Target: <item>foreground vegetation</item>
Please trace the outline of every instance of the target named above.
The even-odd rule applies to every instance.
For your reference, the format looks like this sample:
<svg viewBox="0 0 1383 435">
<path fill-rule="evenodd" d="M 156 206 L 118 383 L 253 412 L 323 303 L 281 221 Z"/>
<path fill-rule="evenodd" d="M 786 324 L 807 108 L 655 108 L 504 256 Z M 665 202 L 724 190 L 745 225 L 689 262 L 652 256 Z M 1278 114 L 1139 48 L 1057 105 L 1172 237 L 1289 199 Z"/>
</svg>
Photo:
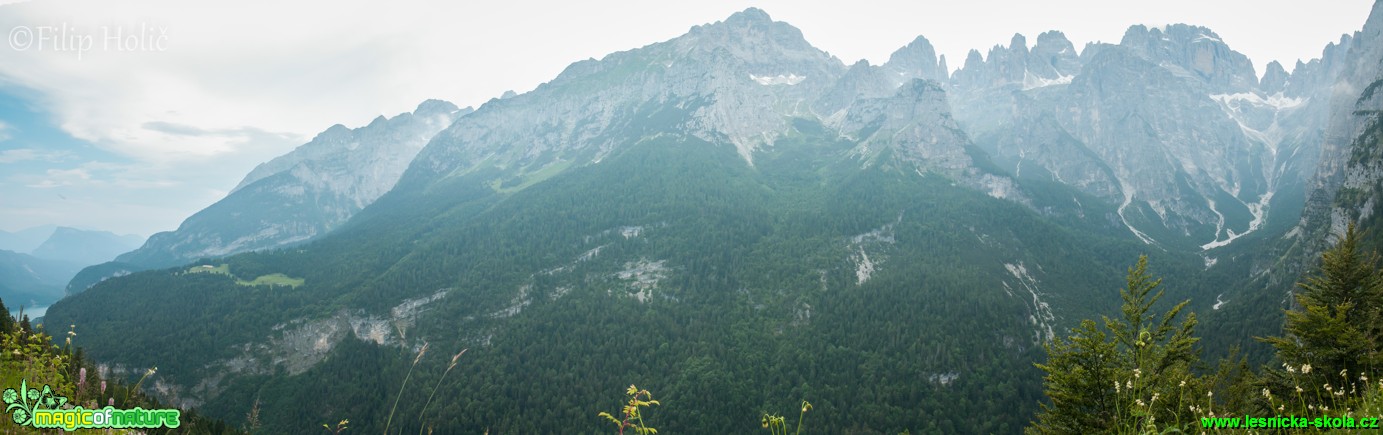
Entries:
<svg viewBox="0 0 1383 435">
<path fill-rule="evenodd" d="M 1282 336 L 1259 338 L 1277 349 L 1277 362 L 1253 370 L 1243 358 L 1229 357 L 1210 367 L 1198 359 L 1195 314 L 1182 315 L 1185 301 L 1158 315 L 1151 309 L 1161 298 L 1160 282 L 1149 274 L 1145 257 L 1129 270 L 1119 317 L 1084 321 L 1065 339 L 1058 338 L 1045 346 L 1049 359 L 1038 367 L 1045 371 L 1045 394 L 1048 398 L 1028 434 L 1198 432 L 1215 419 L 1237 419 L 1239 424 L 1251 424 L 1244 416 L 1265 419 L 1251 423 L 1270 432 L 1320 433 L 1320 427 L 1265 429 L 1269 417 L 1301 417 L 1297 424 L 1323 417 L 1362 423 L 1379 416 L 1383 381 L 1378 372 L 1383 366 L 1383 276 L 1377 252 L 1364 253 L 1360 247 L 1361 236 L 1351 224 L 1336 246 L 1323 254 L 1320 271 L 1298 283 L 1294 308 L 1286 312 Z"/>
<path fill-rule="evenodd" d="M 79 406 L 89 410 L 111 406 L 120 409 L 153 409 L 170 408 L 142 392 L 140 386 L 147 386 L 157 374 L 157 368 L 140 371 L 138 380 L 132 385 L 127 384 L 128 380 L 106 373 L 86 358 L 82 349 L 74 344 L 77 334 L 75 324 L 57 340 L 46 333 L 42 325 L 32 325 L 28 317 L 22 314 L 17 322 L 0 300 L 0 390 L 12 389 L 23 392 L 21 386 L 45 392 L 36 400 L 56 399 L 45 403 L 45 409 L 60 408 L 69 409 Z M 184 410 L 181 415 L 181 425 L 176 429 L 159 428 L 134 431 L 116 430 L 111 433 L 186 434 L 228 434 L 241 432 L 219 421 L 205 418 L 194 411 Z M 0 418 L 0 433 L 50 433 L 14 423 L 25 419 L 29 411 L 15 405 L 25 402 L 22 397 L 6 397 L 7 412 Z M 74 433 L 108 433 L 107 431 L 79 430 Z"/>
</svg>

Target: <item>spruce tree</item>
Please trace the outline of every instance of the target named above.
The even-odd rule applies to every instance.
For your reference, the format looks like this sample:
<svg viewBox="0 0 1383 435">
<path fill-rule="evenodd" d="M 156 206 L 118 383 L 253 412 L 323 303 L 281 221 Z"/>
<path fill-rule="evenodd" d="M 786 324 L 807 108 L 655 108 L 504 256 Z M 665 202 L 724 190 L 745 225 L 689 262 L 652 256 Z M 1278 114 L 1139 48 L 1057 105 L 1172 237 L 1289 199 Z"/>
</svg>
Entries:
<svg viewBox="0 0 1383 435">
<path fill-rule="evenodd" d="M 1295 295 L 1296 307 L 1286 312 L 1285 335 L 1263 339 L 1275 347 L 1283 364 L 1293 367 L 1312 366 L 1318 374 L 1370 374 L 1383 363 L 1380 359 L 1380 320 L 1380 310 L 1383 306 L 1383 275 L 1378 268 L 1379 256 L 1376 252 L 1362 253 L 1360 246 L 1362 236 L 1351 223 L 1336 245 L 1323 253 L 1319 271 L 1298 284 L 1299 291 Z"/>
<path fill-rule="evenodd" d="M 0 334 L 11 333 L 15 328 L 15 321 L 9 313 L 8 308 L 4 305 L 3 300 L 0 300 Z"/>
<path fill-rule="evenodd" d="M 1190 373 L 1190 366 L 1196 362 L 1194 328 L 1197 319 L 1190 313 L 1179 326 L 1175 321 L 1189 301 L 1183 301 L 1160 316 L 1149 312 L 1165 292 L 1158 289 L 1162 281 L 1147 274 L 1147 256 L 1142 256 L 1128 272 L 1126 289 L 1120 289 L 1123 302 L 1120 319 L 1103 318 L 1103 331 L 1091 320 L 1084 320 L 1068 340 L 1057 338 L 1047 345 L 1048 362 L 1036 365 L 1045 371 L 1045 393 L 1052 403 L 1044 403 L 1033 426 L 1027 429 L 1027 433 L 1042 434 L 1094 433 L 1145 431 L 1174 422 L 1186 412 L 1180 409 L 1185 399 L 1197 397 L 1202 388 Z"/>
</svg>

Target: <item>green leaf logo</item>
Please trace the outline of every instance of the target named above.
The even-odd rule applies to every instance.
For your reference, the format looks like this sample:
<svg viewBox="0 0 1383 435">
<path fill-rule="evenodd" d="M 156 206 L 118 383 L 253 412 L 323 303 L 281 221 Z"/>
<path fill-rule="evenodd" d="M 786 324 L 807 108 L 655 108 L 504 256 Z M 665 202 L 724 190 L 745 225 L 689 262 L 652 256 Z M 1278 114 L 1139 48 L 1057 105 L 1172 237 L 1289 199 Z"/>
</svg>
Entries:
<svg viewBox="0 0 1383 435">
<path fill-rule="evenodd" d="M 54 394 L 50 386 L 44 385 L 42 390 L 28 387 L 27 380 L 22 380 L 19 389 L 9 388 L 4 390 L 0 395 L 5 404 L 5 412 L 11 413 L 11 418 L 16 424 L 27 425 L 32 422 L 34 413 L 40 409 L 54 409 L 67 405 L 67 397 Z"/>
</svg>

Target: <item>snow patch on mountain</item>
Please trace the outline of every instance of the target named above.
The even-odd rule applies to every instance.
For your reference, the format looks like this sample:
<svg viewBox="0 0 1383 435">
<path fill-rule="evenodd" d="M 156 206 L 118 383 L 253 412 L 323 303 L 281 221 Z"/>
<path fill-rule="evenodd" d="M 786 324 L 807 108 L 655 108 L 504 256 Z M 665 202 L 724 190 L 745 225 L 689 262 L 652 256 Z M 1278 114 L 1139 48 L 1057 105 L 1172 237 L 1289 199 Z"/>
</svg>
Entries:
<svg viewBox="0 0 1383 435">
<path fill-rule="evenodd" d="M 795 85 L 800 83 L 807 78 L 806 77 L 793 74 L 769 76 L 762 76 L 751 74 L 748 76 L 754 81 L 761 85 L 769 86 L 774 85 Z"/>
<path fill-rule="evenodd" d="M 1246 102 L 1254 105 L 1271 107 L 1280 110 L 1296 107 L 1306 102 L 1306 98 L 1296 97 L 1286 97 L 1281 91 L 1265 98 L 1257 93 L 1241 92 L 1232 94 L 1213 94 L 1209 95 L 1211 99 L 1226 104 L 1230 104 L 1234 102 Z"/>
<path fill-rule="evenodd" d="M 1058 77 L 1049 79 L 1034 75 L 1029 71 L 1025 70 L 1024 74 L 1022 90 L 1026 91 L 1055 85 L 1066 85 L 1071 83 L 1075 75 L 1059 75 Z"/>
</svg>

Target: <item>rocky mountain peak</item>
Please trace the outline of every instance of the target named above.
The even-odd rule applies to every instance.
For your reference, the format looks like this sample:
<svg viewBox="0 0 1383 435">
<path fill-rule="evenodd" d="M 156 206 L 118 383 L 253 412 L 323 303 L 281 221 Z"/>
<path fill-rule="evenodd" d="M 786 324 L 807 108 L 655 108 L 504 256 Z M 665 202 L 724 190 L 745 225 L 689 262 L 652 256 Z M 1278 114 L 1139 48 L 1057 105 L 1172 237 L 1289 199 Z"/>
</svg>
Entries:
<svg viewBox="0 0 1383 435">
<path fill-rule="evenodd" d="M 993 46 L 984 60 L 974 50 L 967 59 L 965 67 L 951 77 L 953 88 L 963 92 L 984 90 L 999 87 L 1016 87 L 1027 90 L 1059 84 L 1067 84 L 1080 69 L 1080 60 L 1071 44 L 1061 32 L 1049 31 L 1038 36 L 1038 44 L 1029 50 L 1026 37 L 1015 33 L 1007 47 L 1000 45 Z"/>
<path fill-rule="evenodd" d="M 429 116 L 443 114 L 449 114 L 460 109 L 454 104 L 447 101 L 435 99 L 428 99 L 418 105 L 412 113 L 416 116 Z"/>
<path fill-rule="evenodd" d="M 807 42 L 799 29 L 787 23 L 774 21 L 762 9 L 751 8 L 735 13 L 724 21 L 693 27 L 688 34 L 673 41 L 683 40 L 692 44 L 678 44 L 683 47 L 694 45 L 704 51 L 712 51 L 718 48 L 725 48 L 741 59 L 759 59 L 755 56 L 771 54 L 774 50 L 787 53 L 793 52 L 822 53 Z"/>
<path fill-rule="evenodd" d="M 1027 53 L 1027 44 L 1026 37 L 1020 34 L 1015 33 L 1011 39 L 1010 43 L 1008 47 L 1010 51 Z"/>
<path fill-rule="evenodd" d="M 980 52 L 976 49 L 972 49 L 967 52 L 967 56 L 961 70 L 972 69 L 981 67 L 984 61 Z"/>
<path fill-rule="evenodd" d="M 1029 54 L 1028 67 L 1034 74 L 1044 78 L 1053 79 L 1065 76 L 1073 76 L 1079 72 L 1081 64 L 1073 45 L 1062 32 L 1053 30 L 1040 34 L 1035 45 Z"/>
<path fill-rule="evenodd" d="M 1239 92 L 1257 89 L 1258 80 L 1252 64 L 1246 56 L 1229 48 L 1216 33 L 1204 27 L 1181 24 L 1175 24 L 1160 28 L 1151 28 L 1141 25 L 1130 26 L 1119 44 L 1141 57 L 1170 70 L 1176 75 L 1199 80 L 1216 92 Z"/>
<path fill-rule="evenodd" d="M 918 36 L 913 41 L 893 52 L 883 67 L 900 76 L 907 78 L 922 78 L 940 82 L 946 80 L 948 73 L 945 68 L 944 59 L 939 62 L 934 48 L 924 36 Z"/>
<path fill-rule="evenodd" d="M 842 133 L 856 137 L 860 144 L 851 153 L 869 162 L 888 148 L 894 151 L 893 157 L 923 170 L 961 176 L 972 163 L 964 147 L 970 142 L 951 117 L 946 93 L 936 82 L 920 79 L 913 79 L 901 85 L 891 96 L 861 99 L 852 104 L 838 127 Z"/>
<path fill-rule="evenodd" d="M 1289 75 L 1278 61 L 1272 61 L 1266 67 L 1264 75 L 1260 81 L 1259 87 L 1261 91 L 1269 95 L 1281 92 L 1285 89 Z"/>
<path fill-rule="evenodd" d="M 348 136 L 350 135 L 351 129 L 343 125 L 338 123 L 317 134 L 313 139 L 312 142 L 323 141 L 331 141 Z"/>
<path fill-rule="evenodd" d="M 378 116 L 368 125 L 354 129 L 337 124 L 320 133 L 309 142 L 252 170 L 227 197 L 186 219 L 176 231 L 155 234 L 141 247 L 118 257 L 118 261 L 141 267 L 163 267 L 198 258 L 219 256 L 298 243 L 329 232 L 392 188 L 417 153 L 436 133 L 470 110 L 459 110 L 451 103 L 439 100 L 427 100 L 417 106 L 416 112 L 400 114 L 392 118 Z"/>
<path fill-rule="evenodd" d="M 749 7 L 744 10 L 734 13 L 724 21 L 725 23 L 735 25 L 771 24 L 773 20 L 767 12 L 757 7 Z"/>
</svg>

